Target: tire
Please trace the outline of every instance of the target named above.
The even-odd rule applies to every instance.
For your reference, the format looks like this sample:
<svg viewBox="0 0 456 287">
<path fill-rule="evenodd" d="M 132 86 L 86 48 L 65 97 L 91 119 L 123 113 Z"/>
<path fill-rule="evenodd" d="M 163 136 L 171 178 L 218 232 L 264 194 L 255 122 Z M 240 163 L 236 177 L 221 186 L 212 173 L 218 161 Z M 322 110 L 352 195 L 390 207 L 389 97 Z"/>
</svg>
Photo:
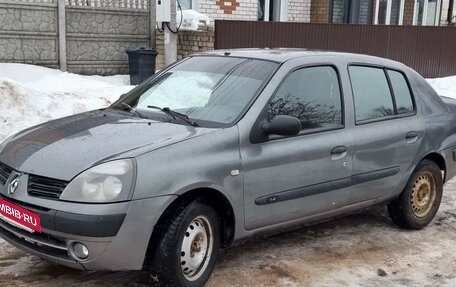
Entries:
<svg viewBox="0 0 456 287">
<path fill-rule="evenodd" d="M 152 276 L 155 286 L 180 287 L 201 287 L 207 282 L 212 272 L 219 253 L 220 243 L 220 229 L 218 217 L 213 208 L 197 200 L 186 205 L 180 206 L 169 218 L 163 227 L 152 259 Z"/>
<path fill-rule="evenodd" d="M 388 204 L 388 212 L 393 222 L 401 228 L 417 230 L 426 226 L 432 221 L 438 210 L 441 202 L 443 190 L 443 182 L 441 170 L 435 162 L 428 160 L 423 160 L 417 165 L 401 195 L 396 199 Z"/>
</svg>

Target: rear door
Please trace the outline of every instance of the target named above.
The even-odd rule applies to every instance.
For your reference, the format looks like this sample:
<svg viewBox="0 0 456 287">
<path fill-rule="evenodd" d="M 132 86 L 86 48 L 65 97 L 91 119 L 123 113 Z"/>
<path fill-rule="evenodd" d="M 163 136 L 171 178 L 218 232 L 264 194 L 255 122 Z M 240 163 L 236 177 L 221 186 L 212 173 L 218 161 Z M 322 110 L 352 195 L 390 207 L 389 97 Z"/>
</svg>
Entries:
<svg viewBox="0 0 456 287">
<path fill-rule="evenodd" d="M 404 74 L 399 71 L 379 67 L 357 66 L 349 66 L 349 72 L 353 95 L 355 115 L 355 126 L 351 129 L 350 134 L 353 138 L 353 163 L 352 186 L 350 193 L 349 203 L 356 203 L 368 200 L 386 198 L 393 192 L 403 188 L 407 179 L 406 175 L 410 172 L 412 162 L 417 152 L 424 134 L 424 124 L 418 115 L 409 84 Z"/>
</svg>

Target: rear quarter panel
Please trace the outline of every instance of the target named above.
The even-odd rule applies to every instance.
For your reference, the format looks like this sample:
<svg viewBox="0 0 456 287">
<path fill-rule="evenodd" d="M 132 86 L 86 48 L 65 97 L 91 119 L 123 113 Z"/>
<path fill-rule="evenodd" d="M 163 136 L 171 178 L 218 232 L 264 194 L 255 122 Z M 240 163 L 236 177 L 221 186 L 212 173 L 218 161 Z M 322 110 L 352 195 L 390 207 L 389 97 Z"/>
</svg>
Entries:
<svg viewBox="0 0 456 287">
<path fill-rule="evenodd" d="M 453 151 L 456 151 L 456 104 L 449 101 L 445 102 L 425 80 L 416 72 L 410 70 L 409 77 L 416 97 L 419 98 L 419 103 L 421 106 L 422 114 L 425 124 L 425 136 L 416 159 L 416 163 L 430 153 L 437 153 L 443 156 L 445 160 L 446 170 L 445 181 L 447 181 L 456 175 L 456 164 L 453 155 Z"/>
</svg>

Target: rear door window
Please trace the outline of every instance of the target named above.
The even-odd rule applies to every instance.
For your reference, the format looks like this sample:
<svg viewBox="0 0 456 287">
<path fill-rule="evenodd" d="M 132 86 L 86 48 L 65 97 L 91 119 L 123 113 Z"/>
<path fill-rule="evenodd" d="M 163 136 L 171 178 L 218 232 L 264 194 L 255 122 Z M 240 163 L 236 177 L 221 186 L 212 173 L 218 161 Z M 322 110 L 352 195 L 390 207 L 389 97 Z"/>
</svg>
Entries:
<svg viewBox="0 0 456 287">
<path fill-rule="evenodd" d="M 397 71 L 391 70 L 387 70 L 388 74 L 391 84 L 396 102 L 397 114 L 401 115 L 402 114 L 409 114 L 414 112 L 414 107 L 410 90 L 406 80 L 403 74 Z"/>
<path fill-rule="evenodd" d="M 379 119 L 394 115 L 394 106 L 388 82 L 384 70 L 380 68 L 360 66 L 350 66 L 349 70 L 353 93 L 356 121 L 357 123 L 372 120 Z"/>
</svg>

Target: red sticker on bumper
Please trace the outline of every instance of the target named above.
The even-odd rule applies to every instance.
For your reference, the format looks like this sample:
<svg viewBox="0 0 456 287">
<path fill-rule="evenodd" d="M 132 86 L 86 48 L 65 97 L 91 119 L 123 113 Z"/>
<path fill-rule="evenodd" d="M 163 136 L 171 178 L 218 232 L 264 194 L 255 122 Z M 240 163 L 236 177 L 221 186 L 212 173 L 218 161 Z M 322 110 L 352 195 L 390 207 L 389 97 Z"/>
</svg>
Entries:
<svg viewBox="0 0 456 287">
<path fill-rule="evenodd" d="M 41 232 L 41 227 L 40 220 L 40 216 L 21 207 L 6 201 L 0 198 L 0 218 L 3 217 L 8 220 L 5 221 L 11 221 L 16 224 L 23 228 L 28 229 L 32 231 Z"/>
</svg>

